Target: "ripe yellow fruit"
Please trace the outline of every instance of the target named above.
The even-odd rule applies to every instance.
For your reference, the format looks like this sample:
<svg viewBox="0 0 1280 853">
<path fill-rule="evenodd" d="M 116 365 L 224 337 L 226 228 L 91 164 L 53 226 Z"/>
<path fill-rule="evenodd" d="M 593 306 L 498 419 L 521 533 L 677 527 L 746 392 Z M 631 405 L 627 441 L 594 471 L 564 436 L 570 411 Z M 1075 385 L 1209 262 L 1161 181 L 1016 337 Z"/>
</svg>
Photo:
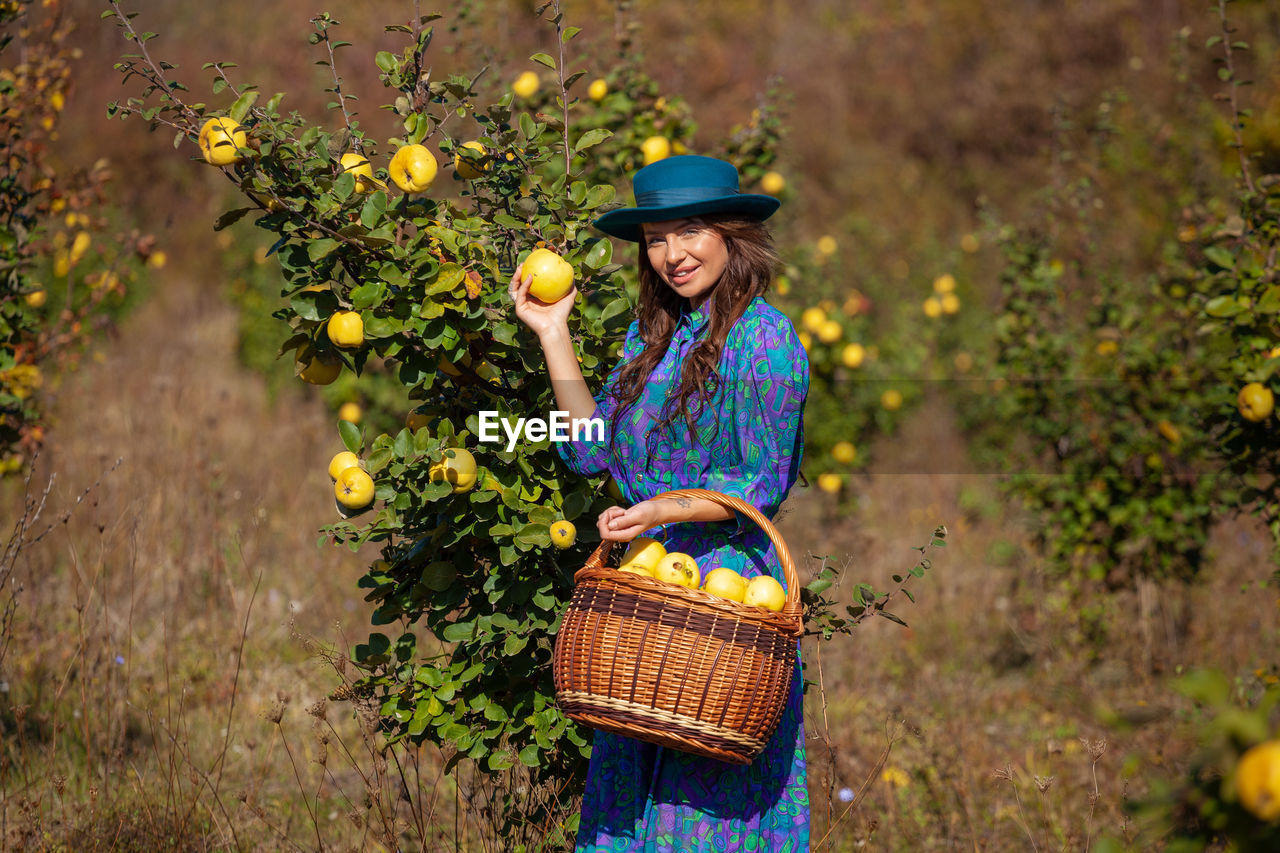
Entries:
<svg viewBox="0 0 1280 853">
<path fill-rule="evenodd" d="M 1238 408 L 1242 416 L 1249 421 L 1259 422 L 1270 416 L 1274 408 L 1274 394 L 1268 387 L 1256 382 L 1245 384 L 1238 394 Z"/>
<path fill-rule="evenodd" d="M 241 158 L 236 149 L 247 146 L 247 135 L 244 128 L 229 117 L 209 118 L 202 127 L 198 137 L 198 144 L 206 163 L 217 166 L 227 166 L 238 162 Z"/>
<path fill-rule="evenodd" d="M 570 292 L 573 286 L 574 271 L 572 266 L 556 253 L 548 249 L 540 248 L 533 251 L 523 263 L 522 275 L 532 276 L 528 294 L 545 303 L 557 302 Z"/>
<path fill-rule="evenodd" d="M 806 353 L 810 350 L 812 343 L 812 336 L 809 332 L 803 331 L 798 333 L 798 339 Z"/>
<path fill-rule="evenodd" d="M 455 152 L 454 163 L 454 168 L 463 179 L 471 180 L 479 177 L 488 170 L 488 165 L 484 160 L 487 155 L 487 150 L 479 141 L 468 141 L 459 147 L 478 152 L 478 162 L 464 156 L 459 152 Z"/>
<path fill-rule="evenodd" d="M 1157 429 L 1167 440 L 1176 445 L 1181 442 L 1182 437 L 1179 429 L 1172 422 L 1163 419 L 1157 422 Z"/>
<path fill-rule="evenodd" d="M 816 241 L 816 248 L 819 254 L 825 257 L 833 255 L 838 249 L 838 244 L 834 237 L 825 234 Z"/>
<path fill-rule="evenodd" d="M 856 458 L 856 447 L 851 443 L 847 441 L 839 441 L 832 448 L 832 457 L 838 462 L 845 464 L 850 464 L 854 462 Z"/>
<path fill-rule="evenodd" d="M 817 328 L 816 333 L 820 341 L 827 344 L 832 344 L 839 340 L 843 334 L 843 330 L 840 324 L 834 320 L 826 320 Z"/>
<path fill-rule="evenodd" d="M 785 590 L 779 582 L 770 576 L 766 575 L 760 575 L 748 581 L 744 599 L 744 603 L 762 607 L 775 612 L 780 612 L 785 604 L 786 598 Z"/>
<path fill-rule="evenodd" d="M 554 523 L 550 526 L 550 536 L 552 544 L 559 549 L 566 549 L 573 545 L 576 539 L 576 527 L 570 522 L 566 520 L 561 520 Z"/>
<path fill-rule="evenodd" d="M 359 424 L 362 419 L 362 410 L 358 403 L 351 401 L 347 401 L 340 406 L 338 412 L 338 417 L 340 421 L 346 421 L 355 424 Z"/>
<path fill-rule="evenodd" d="M 745 597 L 748 584 L 746 579 L 732 569 L 723 567 L 713 569 L 707 573 L 702 589 L 712 595 L 738 602 L 743 602 Z"/>
<path fill-rule="evenodd" d="M 693 558 L 686 554 L 679 552 L 673 552 L 665 555 L 653 569 L 653 575 L 655 579 L 693 589 L 697 589 L 700 585 L 701 579 L 699 568 Z"/>
<path fill-rule="evenodd" d="M 652 578 L 653 577 L 652 568 L 641 564 L 633 563 L 625 563 L 618 567 L 618 571 L 639 575 Z"/>
<path fill-rule="evenodd" d="M 940 295 L 950 293 L 954 291 L 956 286 L 956 281 L 953 275 L 947 273 L 934 278 L 933 285 L 934 292 Z"/>
<path fill-rule="evenodd" d="M 328 472 L 332 482 L 337 482 L 340 474 L 348 468 L 353 467 L 360 467 L 360 460 L 357 455 L 349 451 L 345 450 L 334 455 L 331 460 L 328 467 Z"/>
<path fill-rule="evenodd" d="M 925 316 L 931 318 L 937 318 L 943 313 L 942 304 L 937 298 L 931 296 L 924 300 L 922 307 Z"/>
<path fill-rule="evenodd" d="M 621 567 L 631 566 L 644 568 L 646 572 L 651 574 L 653 569 L 667 554 L 665 547 L 658 541 L 650 537 L 641 536 L 633 539 L 621 560 Z"/>
<path fill-rule="evenodd" d="M 889 411 L 896 411 L 901 407 L 903 400 L 901 392 L 896 389 L 887 389 L 881 396 L 880 400 L 882 407 Z"/>
<path fill-rule="evenodd" d="M 963 252 L 971 254 L 977 252 L 980 246 L 978 239 L 974 234 L 970 233 L 965 235 L 961 238 L 960 245 Z"/>
<path fill-rule="evenodd" d="M 41 289 L 28 292 L 25 296 L 24 300 L 27 306 L 33 308 L 38 309 L 44 306 L 47 300 L 47 294 L 45 290 Z"/>
<path fill-rule="evenodd" d="M 452 448 L 444 451 L 443 457 L 430 467 L 428 474 L 432 482 L 446 481 L 452 485 L 454 494 L 471 490 L 475 485 L 477 477 L 477 466 L 473 455 L 465 448 Z"/>
<path fill-rule="evenodd" d="M 1235 794 L 1244 808 L 1263 821 L 1280 821 L 1280 740 L 1268 740 L 1248 749 L 1235 766 Z"/>
<path fill-rule="evenodd" d="M 671 145 L 667 137 L 653 136 L 644 140 L 641 147 L 644 165 L 648 165 L 671 156 Z"/>
<path fill-rule="evenodd" d="M 438 172 L 438 164 L 432 152 L 422 144 L 411 144 L 400 147 L 393 156 L 388 167 L 389 176 L 399 189 L 406 193 L 420 193 L 425 191 L 431 186 Z"/>
<path fill-rule="evenodd" d="M 1107 356 L 1116 354 L 1118 350 L 1118 343 L 1113 340 L 1102 340 L 1096 345 L 1095 350 L 1098 355 Z"/>
<path fill-rule="evenodd" d="M 1280 821 L 1280 740 L 1272 740 L 1251 747 L 1240 759 L 1235 769 L 1235 781 L 1237 796 L 1241 805 L 1264 822 Z"/>
<path fill-rule="evenodd" d="M 405 423 L 407 428 L 412 432 L 416 432 L 417 430 L 429 426 L 430 418 L 428 414 L 414 409 L 407 414 Z"/>
<path fill-rule="evenodd" d="M 816 333 L 819 329 L 828 319 L 825 311 L 816 306 L 807 308 L 802 312 L 801 319 L 801 323 L 808 331 Z"/>
<path fill-rule="evenodd" d="M 950 315 L 957 313 L 960 307 L 960 302 L 958 297 L 953 293 L 946 293 L 940 297 L 940 303 L 943 313 Z"/>
<path fill-rule="evenodd" d="M 366 508 L 373 502 L 375 488 L 373 478 L 361 468 L 353 466 L 347 468 L 340 472 L 335 484 L 335 495 L 338 502 L 341 506 L 349 510 L 360 510 Z"/>
<path fill-rule="evenodd" d="M 326 330 L 330 341 L 336 346 L 349 349 L 358 348 L 364 344 L 363 323 L 360 312 L 340 310 L 331 315 L 327 323 Z"/>
<path fill-rule="evenodd" d="M 540 82 L 538 75 L 532 71 L 525 71 L 518 76 L 512 85 L 512 91 L 518 96 L 522 98 L 530 98 L 539 90 Z"/>
<path fill-rule="evenodd" d="M 335 360 L 324 360 L 308 348 L 304 347 L 299 349 L 295 359 L 299 377 L 310 384 L 321 385 L 331 384 L 337 377 L 341 371 L 341 363 Z"/>
<path fill-rule="evenodd" d="M 779 173 L 775 171 L 769 171 L 762 177 L 760 186 L 764 193 L 775 196 L 779 194 L 785 189 L 786 183 L 785 178 Z"/>
<path fill-rule="evenodd" d="M 829 494 L 836 494 L 841 490 L 843 481 L 839 474 L 831 472 L 826 472 L 819 475 L 817 482 L 819 489 Z"/>
<path fill-rule="evenodd" d="M 858 368 L 863 362 L 866 355 L 866 351 L 862 344 L 854 342 L 846 345 L 842 351 L 841 356 L 842 363 L 847 367 L 852 368 Z"/>
<path fill-rule="evenodd" d="M 347 152 L 342 155 L 340 162 L 341 172 L 349 172 L 355 176 L 356 184 L 356 191 L 362 193 L 369 193 L 383 186 L 380 182 L 374 178 L 372 166 L 367 158 L 357 152 Z"/>
<path fill-rule="evenodd" d="M 600 102 L 606 95 L 608 91 L 607 82 L 602 78 L 598 78 L 589 85 L 587 92 L 589 98 L 595 102 Z"/>
</svg>

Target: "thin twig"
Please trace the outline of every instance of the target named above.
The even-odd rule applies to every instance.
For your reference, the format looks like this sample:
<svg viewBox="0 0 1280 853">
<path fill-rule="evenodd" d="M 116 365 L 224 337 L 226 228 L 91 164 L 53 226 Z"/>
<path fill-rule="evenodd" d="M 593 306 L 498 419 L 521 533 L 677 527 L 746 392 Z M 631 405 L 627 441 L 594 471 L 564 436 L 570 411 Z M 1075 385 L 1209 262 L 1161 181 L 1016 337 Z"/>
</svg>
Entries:
<svg viewBox="0 0 1280 853">
<path fill-rule="evenodd" d="M 1218 9 L 1222 30 L 1222 41 L 1228 75 L 1226 81 L 1228 88 L 1229 102 L 1232 113 L 1232 127 L 1236 142 L 1234 146 L 1237 150 L 1242 172 L 1242 176 L 1248 191 L 1251 195 L 1256 195 L 1257 191 L 1248 164 L 1242 129 L 1242 119 L 1236 91 L 1240 84 L 1236 79 L 1231 38 L 1232 31 L 1226 15 L 1226 0 L 1219 0 Z"/>
</svg>

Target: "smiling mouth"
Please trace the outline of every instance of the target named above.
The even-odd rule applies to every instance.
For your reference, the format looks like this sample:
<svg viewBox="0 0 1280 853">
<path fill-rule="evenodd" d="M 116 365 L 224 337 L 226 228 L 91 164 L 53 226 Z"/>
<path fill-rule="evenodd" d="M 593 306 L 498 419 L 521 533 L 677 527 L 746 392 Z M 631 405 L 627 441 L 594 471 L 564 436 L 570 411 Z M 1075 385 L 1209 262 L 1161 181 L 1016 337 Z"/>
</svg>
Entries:
<svg viewBox="0 0 1280 853">
<path fill-rule="evenodd" d="M 698 265 L 693 267 L 683 267 L 676 270 L 670 274 L 670 279 L 673 284 L 680 285 L 687 283 L 690 278 L 699 268 Z"/>
</svg>

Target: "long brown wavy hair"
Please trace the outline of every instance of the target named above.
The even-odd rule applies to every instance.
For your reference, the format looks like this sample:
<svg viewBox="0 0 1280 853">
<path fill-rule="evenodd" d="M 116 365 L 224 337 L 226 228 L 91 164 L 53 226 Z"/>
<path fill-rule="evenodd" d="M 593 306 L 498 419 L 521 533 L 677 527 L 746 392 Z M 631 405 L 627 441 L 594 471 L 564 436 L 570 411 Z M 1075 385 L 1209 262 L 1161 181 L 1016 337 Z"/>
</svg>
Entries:
<svg viewBox="0 0 1280 853">
<path fill-rule="evenodd" d="M 766 291 L 780 262 L 768 227 L 762 222 L 723 215 L 699 217 L 700 221 L 720 236 L 727 250 L 727 263 L 722 276 L 702 306 L 708 315 L 708 328 L 702 339 L 691 348 L 685 360 L 678 386 L 665 403 L 660 420 L 651 430 L 666 427 L 678 417 L 683 418 L 695 436 L 694 420 L 701 407 L 712 403 L 723 383 L 717 369 L 728 333 L 754 298 Z M 644 243 L 639 249 L 639 332 L 644 344 L 642 352 L 624 364 L 612 394 L 617 403 L 609 437 L 612 445 L 624 413 L 638 401 L 653 371 L 667 351 L 681 313 L 688 308 L 688 300 L 678 295 L 660 276 L 649 261 Z"/>
</svg>

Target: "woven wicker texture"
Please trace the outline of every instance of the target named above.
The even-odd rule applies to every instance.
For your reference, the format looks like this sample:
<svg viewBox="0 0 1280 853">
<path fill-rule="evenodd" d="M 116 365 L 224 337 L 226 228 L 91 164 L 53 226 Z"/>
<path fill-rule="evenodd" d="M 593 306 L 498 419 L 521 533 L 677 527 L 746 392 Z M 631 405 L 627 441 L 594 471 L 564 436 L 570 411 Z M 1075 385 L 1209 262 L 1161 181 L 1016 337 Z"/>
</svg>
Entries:
<svg viewBox="0 0 1280 853">
<path fill-rule="evenodd" d="M 690 489 L 664 492 L 654 498 L 702 497 L 741 512 L 762 528 L 773 544 L 783 569 L 787 596 L 783 610 L 777 613 L 607 567 L 614 542 L 603 542 L 575 575 L 576 589 L 561 624 L 554 651 L 554 677 L 558 704 L 566 715 L 584 725 L 672 748 L 739 764 L 750 763 L 763 749 L 779 721 L 789 691 L 802 624 L 798 579 L 793 559 L 778 531 L 757 509 L 735 497 L 708 490 Z"/>
</svg>

